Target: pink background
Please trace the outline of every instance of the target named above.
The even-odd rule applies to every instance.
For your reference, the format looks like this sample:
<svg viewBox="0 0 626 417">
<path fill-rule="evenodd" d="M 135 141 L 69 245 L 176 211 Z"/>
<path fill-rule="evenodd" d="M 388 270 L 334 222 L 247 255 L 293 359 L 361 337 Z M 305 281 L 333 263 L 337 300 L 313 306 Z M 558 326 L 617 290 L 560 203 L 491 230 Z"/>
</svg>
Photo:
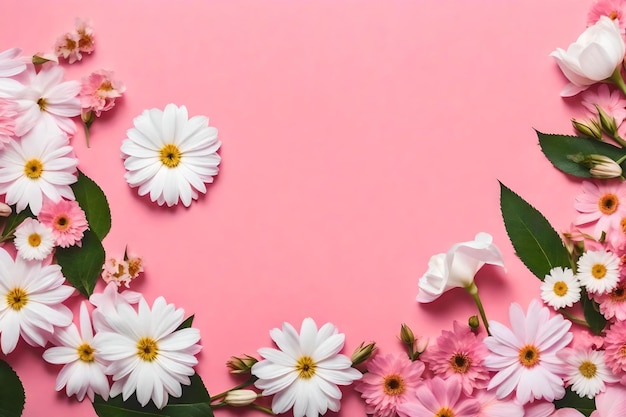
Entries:
<svg viewBox="0 0 626 417">
<path fill-rule="evenodd" d="M 144 257 L 146 273 L 132 289 L 142 291 L 150 301 L 159 295 L 196 316 L 194 324 L 201 330 L 203 349 L 197 369 L 212 394 L 237 384 L 223 365 L 231 355 L 254 354 L 258 348 L 271 345 L 268 331 L 286 321 L 298 326 L 303 318 L 311 315 L 319 325 L 331 320 L 346 336 L 346 355 L 362 341 L 377 340 L 381 352 L 400 351 L 397 334 L 401 323 L 408 323 L 417 334 L 433 337 L 476 312 L 464 291 L 454 291 L 431 305 L 416 304 L 417 284 L 431 255 L 445 251 L 455 242 L 471 240 L 478 231 L 491 232 L 507 263 L 507 273 L 486 266 L 477 279 L 490 318 L 506 321 L 509 302 L 526 303 L 539 295 L 538 282 L 517 259 L 507 238 L 499 211 L 499 180 L 534 204 L 560 231 L 568 226 L 574 215 L 572 204 L 580 185 L 555 170 L 541 154 L 533 128 L 548 132 L 571 133 L 569 119 L 581 112 L 558 96 L 566 81 L 548 54 L 558 46 L 565 47 L 583 31 L 590 2 L 528 0 L 488 1 L 444 0 L 196 1 L 3 1 L 0 50 L 19 46 L 28 54 L 50 49 L 57 36 L 72 29 L 75 17 L 91 18 L 96 32 L 96 52 L 67 69 L 67 79 L 77 79 L 99 68 L 113 69 L 128 89 L 116 108 L 93 125 L 91 149 L 85 147 L 82 132 L 72 140 L 83 171 L 103 187 L 111 206 L 114 227 L 104 241 L 108 256 L 122 256 L 125 246 Z M 162 107 L 171 102 L 187 106 L 191 115 L 207 115 L 219 131 L 223 161 L 215 185 L 188 209 L 159 207 L 126 186 L 119 147 L 134 118 L 147 108 Z M 95 416 L 90 405 L 53 391 L 58 369 L 40 359 L 43 350 L 21 345 L 6 358 L 19 373 L 27 390 L 26 416 Z M 357 394 L 348 387 L 339 416 L 364 415 L 363 406 Z M 237 413 L 224 410 L 217 415 L 230 416 Z M 239 411 L 252 417 L 263 414 Z"/>
</svg>

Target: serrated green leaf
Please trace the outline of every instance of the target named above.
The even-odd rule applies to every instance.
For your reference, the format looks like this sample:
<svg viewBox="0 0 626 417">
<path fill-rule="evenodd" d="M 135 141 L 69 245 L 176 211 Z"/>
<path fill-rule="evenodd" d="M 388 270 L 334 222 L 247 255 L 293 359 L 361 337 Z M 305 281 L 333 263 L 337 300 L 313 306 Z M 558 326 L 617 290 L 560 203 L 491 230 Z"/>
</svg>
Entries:
<svg viewBox="0 0 626 417">
<path fill-rule="evenodd" d="M 105 251 L 99 238 L 90 230 L 86 230 L 81 241 L 82 247 L 74 246 L 66 248 L 57 248 L 55 255 L 57 262 L 62 267 L 62 272 L 68 281 L 86 297 L 90 296 L 101 273 L 105 258 Z"/>
<path fill-rule="evenodd" d="M 8 363 L 0 359 L 0 417 L 20 417 L 24 408 L 25 400 L 25 394 L 23 386 L 18 376 Z"/>
<path fill-rule="evenodd" d="M 583 309 L 583 313 L 586 321 L 589 325 L 591 331 L 595 334 L 600 335 L 607 323 L 606 318 L 600 313 L 598 305 L 595 301 L 589 299 L 586 292 L 583 287 L 581 295 L 581 301 Z"/>
<path fill-rule="evenodd" d="M 530 271 L 542 281 L 553 267 L 566 267 L 570 265 L 568 253 L 559 235 L 552 227 L 547 220 L 541 213 L 500 182 L 501 188 L 501 210 L 506 230 L 517 255 Z"/>
<path fill-rule="evenodd" d="M 548 134 L 536 131 L 542 151 L 551 163 L 558 169 L 565 173 L 579 177 L 590 178 L 589 168 L 583 164 L 575 161 L 577 155 L 586 155 L 595 154 L 604 155 L 614 160 L 617 160 L 626 155 L 626 150 L 598 140 L 589 138 L 575 136 Z M 622 168 L 626 169 L 626 163 L 622 163 Z"/>
<path fill-rule="evenodd" d="M 4 226 L 0 240 L 4 241 L 15 232 L 16 228 L 28 217 L 35 218 L 31 211 L 29 207 L 27 207 L 19 213 L 16 213 L 15 206 L 11 206 L 12 212 L 5 220 Z"/>
<path fill-rule="evenodd" d="M 213 417 L 213 412 L 211 406 L 209 405 L 210 397 L 202 380 L 196 373 L 191 378 L 191 385 L 187 386 L 183 386 L 183 392 L 180 398 L 169 397 L 169 401 L 167 406 L 160 410 L 150 401 L 146 406 L 142 407 L 134 394 L 124 402 L 121 395 L 105 401 L 97 395 L 93 403 L 94 410 L 99 417 L 151 417 L 155 416 L 180 417 Z"/>
<path fill-rule="evenodd" d="M 176 330 L 184 329 L 186 328 L 190 328 L 192 325 L 195 315 L 192 315 L 190 316 L 182 322 Z"/>
<path fill-rule="evenodd" d="M 585 397 L 581 397 L 577 394 L 573 392 L 570 388 L 567 388 L 565 396 L 562 399 L 554 401 L 555 406 L 557 409 L 564 408 L 574 408 L 579 411 L 586 416 L 590 416 L 592 412 L 596 409 L 595 404 L 595 400 Z"/>
<path fill-rule="evenodd" d="M 111 227 L 111 215 L 109 205 L 106 196 L 100 187 L 92 180 L 79 170 L 77 182 L 71 185 L 73 191 L 77 201 L 85 213 L 91 231 L 102 241 L 108 233 Z"/>
</svg>

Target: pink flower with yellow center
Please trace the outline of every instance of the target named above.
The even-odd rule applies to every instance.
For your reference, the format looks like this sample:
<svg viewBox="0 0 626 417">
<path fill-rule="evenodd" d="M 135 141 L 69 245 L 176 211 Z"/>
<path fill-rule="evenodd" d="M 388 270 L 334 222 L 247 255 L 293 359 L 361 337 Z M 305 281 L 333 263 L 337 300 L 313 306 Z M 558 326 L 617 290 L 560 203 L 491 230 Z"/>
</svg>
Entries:
<svg viewBox="0 0 626 417">
<path fill-rule="evenodd" d="M 62 199 L 57 202 L 46 200 L 43 204 L 42 208 L 38 216 L 40 222 L 52 229 L 56 245 L 65 248 L 74 245 L 81 246 L 81 240 L 84 234 L 84 231 L 88 229 L 88 225 L 84 211 L 80 207 L 78 202 Z"/>
</svg>

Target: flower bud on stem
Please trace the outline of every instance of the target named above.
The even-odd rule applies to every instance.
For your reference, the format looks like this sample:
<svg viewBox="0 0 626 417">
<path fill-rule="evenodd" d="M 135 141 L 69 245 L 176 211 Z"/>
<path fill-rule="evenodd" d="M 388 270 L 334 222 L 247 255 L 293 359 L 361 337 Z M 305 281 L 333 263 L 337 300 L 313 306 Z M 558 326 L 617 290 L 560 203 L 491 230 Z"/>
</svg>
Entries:
<svg viewBox="0 0 626 417">
<path fill-rule="evenodd" d="M 489 329 L 488 321 L 485 312 L 480 298 L 478 293 L 478 289 L 475 283 L 473 281 L 470 285 L 465 288 L 470 294 L 474 300 L 476 304 L 483 322 L 483 324 L 488 335 L 491 336 Z"/>
</svg>

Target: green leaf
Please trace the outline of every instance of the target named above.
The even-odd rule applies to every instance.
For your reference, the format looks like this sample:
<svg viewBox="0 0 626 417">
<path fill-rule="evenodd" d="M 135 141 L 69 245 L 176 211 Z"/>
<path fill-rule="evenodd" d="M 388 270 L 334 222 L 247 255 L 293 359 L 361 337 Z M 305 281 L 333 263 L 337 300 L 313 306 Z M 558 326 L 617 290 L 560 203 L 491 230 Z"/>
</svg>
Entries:
<svg viewBox="0 0 626 417">
<path fill-rule="evenodd" d="M 565 267 L 570 266 L 569 255 L 559 235 L 552 227 L 542 214 L 500 182 L 501 188 L 501 210 L 507 232 L 517 255 L 530 271 L 542 281 L 553 267 Z"/>
<path fill-rule="evenodd" d="M 580 162 L 576 162 L 576 157 L 580 156 L 593 154 L 604 155 L 614 160 L 617 160 L 626 155 L 626 151 L 622 148 L 594 139 L 582 137 L 565 135 L 545 134 L 537 131 L 540 146 L 545 155 L 555 167 L 565 173 L 579 177 L 590 178 L 589 167 Z M 622 168 L 626 170 L 626 162 L 622 164 Z"/>
<path fill-rule="evenodd" d="M 584 288 L 583 287 L 581 295 L 581 301 L 583 309 L 583 313 L 586 321 L 589 325 L 591 331 L 595 334 L 599 335 L 602 331 L 606 325 L 607 321 L 605 317 L 601 314 L 599 310 L 598 305 L 594 300 L 590 300 Z"/>
<path fill-rule="evenodd" d="M 5 222 L 1 237 L 0 238 L 3 241 L 8 240 L 7 238 L 13 234 L 18 226 L 28 217 L 35 218 L 31 211 L 29 207 L 27 207 L 19 213 L 16 213 L 15 206 L 11 206 L 13 212 L 5 220 Z"/>
<path fill-rule="evenodd" d="M 93 403 L 94 410 L 99 417 L 148 417 L 157 416 L 180 417 L 213 417 L 213 412 L 211 406 L 209 405 L 210 397 L 200 377 L 195 373 L 191 378 L 191 385 L 187 386 L 183 386 L 183 392 L 180 398 L 169 397 L 169 401 L 167 406 L 160 410 L 153 405 L 152 400 L 144 407 L 138 402 L 135 393 L 124 402 L 121 395 L 114 398 L 110 398 L 106 401 L 97 395 Z"/>
<path fill-rule="evenodd" d="M 189 328 L 191 327 L 195 316 L 193 315 L 191 315 L 181 323 L 181 325 L 175 330 L 186 329 L 184 328 Z"/>
<path fill-rule="evenodd" d="M 25 394 L 23 386 L 18 376 L 8 363 L 0 359 L 0 416 L 5 417 L 17 417 L 21 416 L 25 402 Z"/>
<path fill-rule="evenodd" d="M 77 182 L 71 185 L 73 191 L 77 201 L 85 213 L 91 231 L 102 241 L 108 233 L 111 227 L 111 215 L 109 205 L 103 191 L 95 182 L 85 175 L 79 169 Z"/>
<path fill-rule="evenodd" d="M 594 399 L 590 399 L 586 397 L 581 397 L 577 394 L 572 391 L 568 388 L 565 395 L 562 399 L 554 401 L 555 406 L 557 409 L 564 408 L 575 408 L 586 416 L 590 416 L 590 415 L 596 408 Z"/>
<path fill-rule="evenodd" d="M 66 248 L 57 248 L 55 255 L 58 264 L 61 266 L 63 274 L 69 282 L 85 296 L 88 297 L 92 294 L 96 283 L 102 271 L 102 267 L 105 260 L 105 252 L 101 242 L 97 236 L 89 230 L 86 230 L 83 237 L 81 247 L 73 246 Z"/>
</svg>

